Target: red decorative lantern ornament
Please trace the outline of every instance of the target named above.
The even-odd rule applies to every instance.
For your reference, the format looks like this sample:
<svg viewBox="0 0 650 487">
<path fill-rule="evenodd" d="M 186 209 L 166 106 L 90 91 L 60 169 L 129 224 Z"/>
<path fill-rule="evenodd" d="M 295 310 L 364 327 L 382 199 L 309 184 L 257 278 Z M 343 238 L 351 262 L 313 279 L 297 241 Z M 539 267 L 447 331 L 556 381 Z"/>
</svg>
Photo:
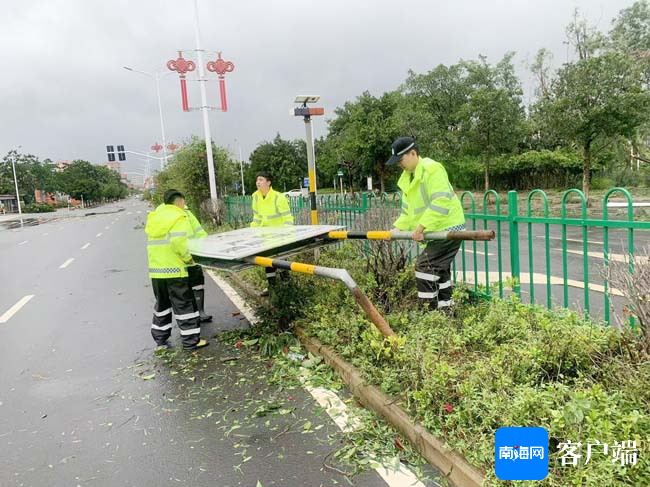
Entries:
<svg viewBox="0 0 650 487">
<path fill-rule="evenodd" d="M 151 145 L 151 149 L 157 153 L 161 150 L 162 150 L 163 146 L 157 143 L 155 143 L 152 147 Z"/>
<path fill-rule="evenodd" d="M 217 73 L 220 87 L 221 107 L 222 111 L 227 111 L 227 104 L 225 80 L 225 73 L 234 71 L 234 64 L 229 61 L 224 61 L 220 51 L 216 61 L 207 62 L 207 67 L 208 71 Z"/>
<path fill-rule="evenodd" d="M 183 58 L 182 51 L 179 51 L 177 59 L 168 60 L 167 65 L 168 69 L 172 71 L 177 71 L 179 74 L 181 87 L 182 105 L 185 112 L 189 111 L 189 107 L 186 82 L 186 73 L 194 71 L 197 67 L 193 61 Z"/>
</svg>

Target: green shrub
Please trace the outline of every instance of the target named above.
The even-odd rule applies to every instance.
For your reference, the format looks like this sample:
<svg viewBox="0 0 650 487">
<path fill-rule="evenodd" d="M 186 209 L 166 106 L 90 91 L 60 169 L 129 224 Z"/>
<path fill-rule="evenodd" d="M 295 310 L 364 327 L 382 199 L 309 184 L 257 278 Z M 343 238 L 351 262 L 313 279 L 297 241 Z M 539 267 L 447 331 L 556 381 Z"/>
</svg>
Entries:
<svg viewBox="0 0 650 487">
<path fill-rule="evenodd" d="M 614 179 L 606 177 L 593 177 L 591 183 L 591 188 L 595 190 L 607 190 L 616 186 L 616 182 Z"/>
<path fill-rule="evenodd" d="M 613 445 L 615 441 L 633 440 L 637 442 L 640 459 L 648 455 L 647 441 L 650 436 L 650 362 L 632 351 L 634 338 L 610 328 L 593 324 L 567 310 L 548 310 L 512 301 L 471 302 L 461 290 L 454 291 L 459 304 L 455 317 L 450 318 L 437 312 L 424 313 L 409 299 L 385 316 L 401 339 L 392 348 L 367 320 L 341 284 L 309 276 L 297 276 L 293 290 L 306 286 L 308 293 L 299 295 L 300 309 L 288 308 L 297 324 L 335 350 L 360 370 L 367 380 L 395 397 L 401 397 L 404 405 L 417 420 L 487 474 L 487 486 L 509 485 L 494 476 L 494 433 L 500 426 L 543 426 L 550 435 L 550 471 L 544 485 L 555 487 L 571 485 L 598 486 L 650 485 L 650 467 L 642 459 L 635 467 L 612 464 L 611 457 L 595 456 L 587 466 L 563 467 L 559 464 L 557 444 L 569 440 L 582 443 L 584 456 L 587 443 L 597 440 Z M 348 245 L 341 250 L 322 253 L 319 264 L 340 267 L 342 261 L 369 296 L 376 283 L 365 273 L 364 261 Z M 395 276 L 394 286 L 413 285 L 406 278 Z M 401 289 L 389 291 L 398 294 L 405 292 Z"/>
<path fill-rule="evenodd" d="M 22 211 L 26 213 L 40 213 L 53 212 L 57 210 L 53 207 L 44 203 L 32 203 L 24 206 Z"/>
</svg>

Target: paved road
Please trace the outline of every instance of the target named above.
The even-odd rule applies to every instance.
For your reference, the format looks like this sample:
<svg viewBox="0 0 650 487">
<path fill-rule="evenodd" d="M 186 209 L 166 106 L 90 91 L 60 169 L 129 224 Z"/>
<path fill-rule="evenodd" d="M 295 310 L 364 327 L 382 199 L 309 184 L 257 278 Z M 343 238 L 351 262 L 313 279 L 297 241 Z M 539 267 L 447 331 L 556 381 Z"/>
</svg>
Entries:
<svg viewBox="0 0 650 487">
<path fill-rule="evenodd" d="M 486 258 L 488 263 L 489 282 L 493 283 L 498 282 L 499 254 L 504 275 L 510 275 L 511 264 L 510 259 L 509 230 L 507 225 L 501 224 L 501 253 L 496 240 L 487 244 L 487 254 L 485 243 L 481 242 L 476 244 L 477 266 L 474 265 L 474 244 L 469 242 L 464 245 L 466 250 L 464 265 L 462 251 L 456 259 L 456 267 L 459 277 L 463 276 L 462 269 L 466 269 L 464 277 L 471 283 L 475 282 L 474 269 L 478 270 L 478 283 L 485 284 Z M 585 309 L 584 264 L 583 234 L 581 228 L 568 226 L 566 230 L 566 252 L 567 271 L 566 275 L 569 285 L 567 305 L 573 309 L 580 310 Z M 602 229 L 590 229 L 587 235 L 587 273 L 589 284 L 589 300 L 591 314 L 598 318 L 604 315 L 604 260 L 603 256 L 604 242 Z M 547 301 L 546 254 L 546 238 L 544 225 L 532 225 L 533 278 L 535 302 L 546 305 Z M 551 294 L 553 305 L 565 306 L 563 286 L 564 278 L 563 254 L 562 243 L 563 239 L 561 227 L 556 225 L 549 228 L 550 266 L 552 279 Z M 530 302 L 530 255 L 528 226 L 520 227 L 519 249 L 520 263 L 522 276 L 521 280 L 522 298 L 523 302 Z M 609 256 L 613 265 L 623 265 L 629 253 L 628 234 L 626 230 L 609 230 Z M 635 254 L 640 256 L 650 252 L 650 231 L 635 231 L 633 235 Z M 616 290 L 609 307 L 612 315 L 621 316 L 625 301 Z M 489 229 L 497 230 L 496 222 L 490 222 Z M 483 222 L 477 222 L 477 228 L 483 228 Z"/>
<path fill-rule="evenodd" d="M 233 352 L 213 338 L 211 346 L 200 352 L 204 365 L 195 377 L 185 377 L 182 369 L 175 375 L 152 356 L 153 343 L 149 331 L 153 301 L 147 270 L 144 225 L 147 208 L 143 202 L 132 200 L 95 211 L 124 211 L 93 216 L 59 219 L 35 226 L 0 230 L 0 266 L 3 272 L 0 299 L 0 381 L 0 486 L 58 486 L 243 486 L 315 486 L 347 483 L 342 475 L 323 468 L 323 460 L 334 448 L 337 428 L 303 389 L 287 392 L 267 384 L 267 365 L 244 356 L 232 365 L 218 359 Z M 217 318 L 202 331 L 209 339 L 222 331 L 248 325 L 236 313 L 234 306 L 209 279 L 207 311 Z M 291 404 L 291 415 L 270 417 L 256 410 L 270 397 Z M 353 485 L 373 487 L 387 484 L 374 471 L 352 478 Z M 302 434 L 302 420 L 313 423 L 311 434 Z M 171 340 L 178 344 L 177 329 Z M 299 432 L 290 430 L 299 421 Z M 239 424 L 241 435 L 231 427 Z M 156 378 L 143 380 L 155 372 Z"/>
</svg>

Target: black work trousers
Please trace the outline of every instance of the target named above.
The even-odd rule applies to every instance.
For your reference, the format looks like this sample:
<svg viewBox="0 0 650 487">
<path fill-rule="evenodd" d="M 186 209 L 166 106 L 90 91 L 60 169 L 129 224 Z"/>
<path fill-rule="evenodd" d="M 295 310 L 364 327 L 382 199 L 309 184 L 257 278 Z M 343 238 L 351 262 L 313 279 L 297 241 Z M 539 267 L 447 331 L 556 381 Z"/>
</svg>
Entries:
<svg viewBox="0 0 650 487">
<path fill-rule="evenodd" d="M 200 319 L 193 293 L 189 283 L 189 278 L 152 278 L 152 287 L 156 300 L 151 328 L 151 334 L 157 345 L 164 345 L 170 336 L 172 327 L 172 312 L 175 318 L 180 331 L 183 348 L 190 349 L 195 348 L 200 339 Z"/>
<path fill-rule="evenodd" d="M 427 304 L 432 309 L 441 309 L 450 307 L 453 303 L 452 296 L 451 264 L 461 246 L 461 241 L 449 240 L 435 240 L 429 242 L 423 252 L 418 256 L 415 267 L 418 298 L 422 304 Z"/>
</svg>

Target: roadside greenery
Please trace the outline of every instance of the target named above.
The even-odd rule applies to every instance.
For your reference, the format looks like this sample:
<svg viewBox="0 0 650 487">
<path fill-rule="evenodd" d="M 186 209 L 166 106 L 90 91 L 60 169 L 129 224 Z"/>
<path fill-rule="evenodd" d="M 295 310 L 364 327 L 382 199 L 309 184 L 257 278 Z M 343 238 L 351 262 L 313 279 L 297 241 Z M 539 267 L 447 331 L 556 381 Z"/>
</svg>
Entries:
<svg viewBox="0 0 650 487">
<path fill-rule="evenodd" d="M 37 157 L 30 154 L 22 154 L 12 149 L 0 162 L 0 194 L 15 194 L 12 161 L 15 166 L 21 200 L 27 205 L 36 203 L 35 191 L 41 191 L 51 193 L 62 203 L 68 201 L 62 197 L 67 196 L 88 202 L 125 198 L 128 194 L 128 188 L 121 180 L 121 175 L 105 166 L 98 166 L 82 160 L 76 160 L 61 169 L 49 159 L 41 160 Z M 45 206 L 35 207 L 33 212 L 49 211 Z"/>
<path fill-rule="evenodd" d="M 339 267 L 342 261 L 369 296 L 375 296 L 386 285 L 399 298 L 385 316 L 401 339 L 393 346 L 365 319 L 343 286 L 324 279 L 294 275 L 271 293 L 271 305 L 264 311 L 266 324 L 251 330 L 250 334 L 260 345 L 275 340 L 280 348 L 291 341 L 291 327 L 300 326 L 332 348 L 361 371 L 369 381 L 398 399 L 413 417 L 487 474 L 487 486 L 510 485 L 495 478 L 494 472 L 494 433 L 500 426 L 543 426 L 550 435 L 550 471 L 544 485 L 553 486 L 647 485 L 650 481 L 650 465 L 646 460 L 650 430 L 650 360 L 643 346 L 642 333 L 639 329 L 621 331 L 589 322 L 567 310 L 548 310 L 511 301 L 475 301 L 464 291 L 456 291 L 457 311 L 453 318 L 434 312 L 425 313 L 418 309 L 411 268 L 396 273 L 389 282 L 378 284 L 366 270 L 367 264 L 350 244 L 337 251 L 322 253 L 318 264 Z M 612 455 L 595 454 L 585 466 L 587 444 L 597 441 L 610 444 L 629 440 L 636 441 L 638 464 L 623 466 L 612 461 Z M 558 445 L 568 440 L 583 444 L 578 465 L 561 466 Z M 260 284 L 263 275 L 258 268 L 243 273 L 248 282 Z M 267 345 L 264 351 L 272 355 L 278 349 Z M 285 325 L 272 331 L 279 317 Z"/>
<path fill-rule="evenodd" d="M 396 168 L 385 168 L 384 163 L 390 155 L 391 142 L 400 135 L 416 136 L 423 154 L 444 163 L 453 185 L 459 189 L 522 189 L 582 186 L 587 195 L 593 178 L 609 178 L 612 186 L 650 186 L 649 152 L 650 62 L 650 2 L 641 0 L 620 12 L 611 22 L 611 30 L 602 32 L 587 24 L 578 11 L 567 21 L 566 40 L 571 56 L 566 63 L 553 63 L 552 53 L 542 46 L 528 67 L 535 81 L 535 94 L 529 101 L 524 99 L 521 81 L 514 70 L 521 59 L 510 51 L 500 59 L 490 60 L 484 56 L 436 66 L 422 72 L 409 71 L 402 84 L 384 93 L 363 92 L 333 110 L 333 117 L 327 121 L 327 134 L 315 142 L 319 187 L 331 187 L 341 171 L 344 186 L 353 190 L 366 189 L 366 176 L 372 176 L 376 188 L 381 192 L 395 190 Z M 276 189 L 293 189 L 306 174 L 306 158 L 303 141 L 282 139 L 279 135 L 272 140 L 261 143 L 251 157 L 252 164 L 246 173 L 249 186 L 260 167 L 271 169 L 277 177 Z"/>
</svg>

